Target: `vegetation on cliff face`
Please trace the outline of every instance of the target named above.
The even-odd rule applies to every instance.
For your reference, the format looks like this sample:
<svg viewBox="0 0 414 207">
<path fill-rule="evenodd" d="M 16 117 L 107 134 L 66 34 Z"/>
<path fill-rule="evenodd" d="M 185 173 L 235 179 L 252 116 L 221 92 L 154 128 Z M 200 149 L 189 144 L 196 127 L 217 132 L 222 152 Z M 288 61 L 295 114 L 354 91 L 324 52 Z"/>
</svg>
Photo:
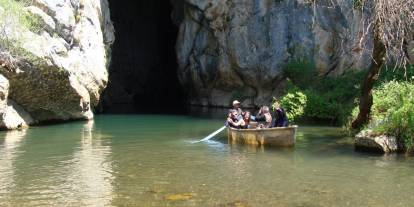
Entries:
<svg viewBox="0 0 414 207">
<path fill-rule="evenodd" d="M 3 60 L 1 62 L 7 61 L 9 63 L 13 62 L 6 60 L 13 57 L 18 57 L 23 58 L 30 62 L 35 62 L 35 58 L 31 55 L 22 49 L 21 45 L 24 40 L 22 33 L 27 31 L 31 31 L 36 33 L 40 31 L 42 27 L 42 25 L 39 17 L 32 14 L 25 9 L 26 7 L 31 5 L 33 1 L 25 0 L 18 1 L 12 0 L 0 0 L 0 54 Z"/>
<path fill-rule="evenodd" d="M 291 63 L 284 71 L 285 76 L 288 80 L 287 88 L 285 92 L 285 95 L 280 98 L 280 103 L 287 111 L 288 116 L 291 121 L 299 119 L 306 119 L 325 122 L 335 125 L 345 124 L 350 116 L 353 109 L 356 105 L 356 100 L 359 89 L 359 84 L 362 79 L 362 72 L 350 71 L 338 77 L 318 77 L 316 70 L 310 63 Z"/>
</svg>

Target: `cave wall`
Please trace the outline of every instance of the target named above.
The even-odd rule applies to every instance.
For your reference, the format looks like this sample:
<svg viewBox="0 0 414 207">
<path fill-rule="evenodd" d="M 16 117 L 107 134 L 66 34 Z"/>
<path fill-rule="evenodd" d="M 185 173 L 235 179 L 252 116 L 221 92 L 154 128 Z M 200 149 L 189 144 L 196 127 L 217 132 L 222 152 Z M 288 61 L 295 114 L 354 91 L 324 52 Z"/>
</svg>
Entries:
<svg viewBox="0 0 414 207">
<path fill-rule="evenodd" d="M 201 1 L 185 0 L 177 45 L 177 54 L 179 67 L 178 74 L 183 87 L 189 90 L 189 102 L 194 105 L 215 106 L 228 106 L 232 99 L 236 97 L 242 97 L 245 105 L 252 105 L 268 104 L 273 96 L 278 96 L 283 88 L 283 81 L 282 72 L 288 63 L 305 61 L 315 66 L 321 76 L 332 75 L 339 75 L 350 69 L 364 70 L 369 67 L 372 48 L 372 38 L 369 34 L 360 42 L 361 35 L 369 31 L 364 30 L 370 16 L 369 12 L 363 12 L 354 9 L 353 1 L 345 0 L 322 0 L 318 1 L 296 0 L 251 0 L 247 1 L 239 0 L 207 0 Z"/>
<path fill-rule="evenodd" d="M 354 8 L 353 1 L 343 0 L 322 0 L 318 1 L 298 0 L 202 0 L 139 1 L 119 2 L 110 0 L 111 18 L 115 25 L 117 39 L 113 48 L 113 59 L 110 69 L 110 81 L 104 97 L 104 109 L 119 109 L 118 105 L 129 105 L 136 109 L 147 109 L 152 107 L 158 110 L 163 107 L 166 99 L 171 109 L 175 110 L 186 103 L 205 106 L 228 106 L 234 98 L 241 98 L 245 106 L 255 106 L 269 103 L 272 97 L 280 95 L 284 85 L 283 69 L 291 63 L 304 62 L 317 69 L 320 76 L 340 75 L 349 70 L 365 70 L 370 66 L 373 43 L 371 32 L 366 29 L 370 16 L 369 11 L 362 12 Z"/>
<path fill-rule="evenodd" d="M 104 112 L 112 112 L 126 109 L 130 110 L 145 111 L 160 111 L 169 109 L 174 110 L 183 106 L 183 97 L 177 75 L 177 67 L 175 49 L 175 44 L 177 35 L 178 27 L 174 25 L 172 14 L 172 5 L 167 1 L 163 0 L 141 1 L 122 1 L 110 0 L 111 18 L 115 27 L 116 39 L 112 49 L 112 59 L 109 71 L 109 85 L 105 92 L 102 106 Z"/>
</svg>

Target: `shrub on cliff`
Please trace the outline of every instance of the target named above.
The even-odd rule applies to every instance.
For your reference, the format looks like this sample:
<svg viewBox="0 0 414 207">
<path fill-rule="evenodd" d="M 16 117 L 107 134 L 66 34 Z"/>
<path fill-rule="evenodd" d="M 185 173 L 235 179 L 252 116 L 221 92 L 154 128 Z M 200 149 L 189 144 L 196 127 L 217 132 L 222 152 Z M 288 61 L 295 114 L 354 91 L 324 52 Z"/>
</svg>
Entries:
<svg viewBox="0 0 414 207">
<path fill-rule="evenodd" d="M 310 64 L 301 62 L 299 63 L 290 64 L 286 69 L 285 67 L 284 76 L 289 79 L 285 95 L 281 97 L 281 105 L 286 108 L 288 115 L 290 113 L 295 114 L 294 119 L 304 119 L 321 122 L 327 122 L 334 125 L 344 124 L 351 115 L 353 109 L 356 105 L 355 100 L 359 91 L 359 84 L 362 79 L 362 72 L 350 71 L 341 76 L 335 77 L 331 76 L 314 78 L 317 74 L 315 68 Z M 303 105 L 303 113 L 295 113 L 297 105 Z M 306 100 L 304 104 L 299 101 Z"/>
<path fill-rule="evenodd" d="M 5 32 L 8 27 L 20 27 L 28 29 L 34 32 L 38 32 L 42 26 L 41 22 L 40 17 L 34 15 L 27 11 L 25 8 L 33 4 L 33 0 L 0 0 L 0 18 L 1 32 Z"/>
<path fill-rule="evenodd" d="M 14 0 L 0 0 L 0 52 L 4 54 L 5 53 L 12 56 L 19 56 L 28 59 L 32 57 L 24 57 L 28 55 L 21 49 L 21 45 L 24 39 L 23 40 L 22 34 L 26 31 L 31 31 L 36 33 L 40 31 L 42 27 L 40 17 L 34 15 L 25 10 L 25 7 L 32 5 L 32 1 L 28 0 L 22 0 L 18 1 Z"/>
</svg>

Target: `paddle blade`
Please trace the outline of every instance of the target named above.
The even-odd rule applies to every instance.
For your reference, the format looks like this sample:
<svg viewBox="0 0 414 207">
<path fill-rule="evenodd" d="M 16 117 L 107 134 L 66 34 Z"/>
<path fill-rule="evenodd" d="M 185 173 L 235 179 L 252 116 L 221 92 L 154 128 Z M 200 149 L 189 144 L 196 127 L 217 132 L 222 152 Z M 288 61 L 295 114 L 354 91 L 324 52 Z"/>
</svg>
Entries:
<svg viewBox="0 0 414 207">
<path fill-rule="evenodd" d="M 212 133 L 206 137 L 196 142 L 193 143 L 196 143 L 203 142 L 208 140 L 212 138 L 221 132 L 225 129 L 226 129 L 226 126 L 223 126 L 223 127 Z"/>
</svg>

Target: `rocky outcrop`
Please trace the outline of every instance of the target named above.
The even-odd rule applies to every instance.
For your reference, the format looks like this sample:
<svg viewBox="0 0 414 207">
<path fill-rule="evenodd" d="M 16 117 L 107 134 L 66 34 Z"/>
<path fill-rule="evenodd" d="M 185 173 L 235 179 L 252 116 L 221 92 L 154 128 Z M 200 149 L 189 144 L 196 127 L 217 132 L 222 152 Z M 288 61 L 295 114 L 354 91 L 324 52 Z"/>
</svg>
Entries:
<svg viewBox="0 0 414 207">
<path fill-rule="evenodd" d="M 92 109 L 99 103 L 100 96 L 108 81 L 107 65 L 109 65 L 110 47 L 114 40 L 114 30 L 110 19 L 109 8 L 107 0 L 34 0 L 32 5 L 23 9 L 31 14 L 37 29 L 34 30 L 18 23 L 3 24 L 5 28 L 0 34 L 2 41 L 12 43 L 7 46 L 0 47 L 0 93 L 1 97 L 0 106 L 2 117 L 0 117 L 0 128 L 16 128 L 40 122 L 60 120 L 83 119 L 91 119 L 93 115 Z M 6 10 L 0 10 L 0 15 L 8 15 Z"/>
<path fill-rule="evenodd" d="M 369 66 L 372 47 L 372 38 L 368 35 L 361 40 L 362 35 L 368 32 L 363 30 L 369 15 L 354 9 L 353 1 L 343 0 L 310 1 L 304 0 L 253 0 L 249 1 L 231 0 L 208 0 L 202 1 L 184 0 L 183 7 L 175 6 L 177 11 L 182 11 L 182 15 L 175 15 L 181 21 L 179 34 L 176 48 L 179 67 L 179 78 L 184 87 L 190 90 L 190 103 L 199 105 L 228 106 L 232 98 L 242 94 L 246 97 L 245 105 L 255 105 L 269 102 L 272 96 L 277 95 L 280 90 L 283 69 L 288 63 L 306 61 L 312 63 L 321 75 L 338 75 L 351 68 L 358 69 L 364 69 Z"/>
<path fill-rule="evenodd" d="M 399 151 L 401 147 L 399 147 L 398 142 L 396 137 L 383 135 L 376 135 L 370 130 L 360 132 L 357 136 L 356 134 L 355 145 L 356 150 L 363 151 L 367 151 L 384 153 L 388 153 L 395 152 Z"/>
<path fill-rule="evenodd" d="M 11 129 L 15 129 L 24 127 L 28 127 L 29 125 L 34 123 L 34 121 L 30 115 L 25 111 L 16 103 L 8 97 L 9 89 L 10 85 L 8 80 L 4 76 L 0 75 L 0 128 Z"/>
</svg>

